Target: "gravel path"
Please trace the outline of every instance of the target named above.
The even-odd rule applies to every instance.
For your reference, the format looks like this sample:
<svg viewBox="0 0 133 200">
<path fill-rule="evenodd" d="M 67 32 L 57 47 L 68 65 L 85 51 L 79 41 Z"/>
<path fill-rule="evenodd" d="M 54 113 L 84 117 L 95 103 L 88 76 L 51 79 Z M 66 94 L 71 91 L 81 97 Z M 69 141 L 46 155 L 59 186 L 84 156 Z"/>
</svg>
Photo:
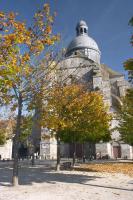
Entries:
<svg viewBox="0 0 133 200">
<path fill-rule="evenodd" d="M 19 175 L 20 185 L 17 187 L 12 187 L 10 183 L 11 180 L 12 170 L 11 166 L 0 167 L 0 200 L 59 200 L 117 200 L 133 200 L 133 180 L 131 177 L 121 174 L 113 174 L 93 172 L 64 171 L 58 172 L 53 171 L 48 169 L 43 166 L 29 167 L 21 167 Z"/>
</svg>

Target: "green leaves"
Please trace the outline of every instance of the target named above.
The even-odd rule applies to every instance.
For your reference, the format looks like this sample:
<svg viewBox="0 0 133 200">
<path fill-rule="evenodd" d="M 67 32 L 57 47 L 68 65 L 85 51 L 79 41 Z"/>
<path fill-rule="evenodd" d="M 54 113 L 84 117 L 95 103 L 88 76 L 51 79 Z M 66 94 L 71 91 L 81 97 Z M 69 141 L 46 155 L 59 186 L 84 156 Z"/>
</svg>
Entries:
<svg viewBox="0 0 133 200">
<path fill-rule="evenodd" d="M 20 134 L 19 139 L 22 143 L 23 142 L 27 141 L 28 138 L 31 134 L 33 123 L 33 117 L 29 115 L 30 116 L 25 116 L 22 118 L 21 127 L 21 136 Z"/>
<path fill-rule="evenodd" d="M 0 145 L 3 145 L 6 141 L 6 130 L 4 128 L 0 128 Z"/>
<path fill-rule="evenodd" d="M 131 58 L 127 60 L 124 64 L 125 71 L 126 69 L 128 72 L 128 76 L 129 82 L 133 83 L 133 58 Z"/>
<path fill-rule="evenodd" d="M 118 116 L 120 120 L 119 121 L 119 125 L 118 129 L 121 135 L 121 139 L 125 142 L 131 145 L 133 145 L 133 89 L 132 87 L 128 89 L 126 95 L 123 99 L 122 101 L 123 103 L 119 110 Z M 130 83 L 133 84 L 133 58 L 129 58 L 124 64 L 124 69 L 128 71 L 128 78 Z M 129 25 L 133 26 L 133 17 L 132 17 L 129 22 Z M 133 46 L 133 34 L 131 37 L 131 43 Z"/>
<path fill-rule="evenodd" d="M 127 92 L 126 96 L 123 99 L 123 104 L 120 108 L 118 116 L 119 116 L 119 125 L 118 129 L 121 135 L 121 139 L 125 142 L 131 145 L 133 145 L 133 89 L 129 89 Z"/>
</svg>

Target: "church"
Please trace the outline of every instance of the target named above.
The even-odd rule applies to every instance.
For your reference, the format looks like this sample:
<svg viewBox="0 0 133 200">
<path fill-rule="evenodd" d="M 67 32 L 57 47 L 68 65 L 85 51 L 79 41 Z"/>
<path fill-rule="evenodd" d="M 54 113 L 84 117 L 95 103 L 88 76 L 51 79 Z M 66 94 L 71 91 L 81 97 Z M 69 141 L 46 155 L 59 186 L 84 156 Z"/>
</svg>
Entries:
<svg viewBox="0 0 133 200">
<path fill-rule="evenodd" d="M 101 52 L 95 40 L 91 38 L 88 34 L 88 27 L 85 21 L 80 20 L 76 27 L 76 37 L 71 41 L 66 50 L 65 56 L 63 60 L 59 62 L 58 67 L 60 70 L 60 78 L 62 82 L 65 81 L 70 83 L 70 81 L 75 80 L 86 84 L 89 90 L 99 90 L 102 94 L 104 98 L 104 103 L 109 106 L 109 112 L 114 113 L 117 111 L 117 105 L 121 104 L 121 97 L 125 95 L 125 91 L 129 86 L 128 82 L 125 80 L 124 75 L 111 69 L 108 65 L 102 64 L 100 60 L 101 56 Z M 82 144 L 76 144 L 76 154 L 77 158 L 83 157 L 83 153 L 86 158 L 110 158 L 114 159 L 118 158 L 127 159 L 133 159 L 133 150 L 131 146 L 127 144 L 120 140 L 120 136 L 119 132 L 115 130 L 112 134 L 112 140 L 106 143 L 102 142 L 95 144 L 88 143 Z M 32 128 L 33 130 L 32 136 L 35 143 L 36 152 L 39 152 L 41 158 L 55 159 L 57 150 L 57 144 L 55 139 L 49 137 L 45 140 L 41 140 L 41 135 L 45 134 L 49 130 L 36 126 Z M 73 148 L 73 144 L 65 144 L 61 143 L 61 156 L 66 158 L 67 157 L 72 157 Z M 2 153 L 1 157 L 7 159 L 11 159 L 12 152 L 12 145 L 8 144 L 8 149 L 10 156 L 6 157 L 4 156 L 4 152 L 7 152 L 7 144 L 0 147 Z M 111 128 L 115 128 L 118 124 L 118 121 L 114 118 L 112 121 Z"/>
<path fill-rule="evenodd" d="M 81 82 L 86 84 L 90 90 L 100 90 L 104 98 L 104 101 L 109 107 L 110 112 L 113 113 L 117 110 L 117 105 L 121 104 L 121 97 L 125 95 L 125 91 L 129 86 L 128 82 L 124 79 L 124 75 L 120 73 L 113 70 L 105 64 L 100 63 L 101 52 L 95 40 L 91 38 L 88 34 L 88 27 L 85 21 L 80 20 L 76 27 L 76 37 L 71 41 L 66 50 L 65 58 L 59 63 L 60 74 L 61 72 L 60 78 L 62 78 L 62 82 L 67 80 L 68 83 L 72 80 L 77 80 Z M 126 158 L 133 159 L 133 154 L 132 147 L 125 143 L 120 140 L 120 135 L 118 131 L 114 131 L 112 134 L 112 139 L 110 142 L 106 143 L 101 142 L 97 144 L 93 145 L 89 143 L 84 144 L 84 148 L 85 157 L 87 158 L 92 154 L 95 158 L 97 154 L 99 157 L 117 158 Z M 51 140 L 47 141 L 42 141 L 40 145 L 40 154 L 50 158 L 54 158 L 56 150 L 56 141 Z M 62 157 L 72 157 L 72 144 L 61 144 L 61 153 Z M 77 157 L 81 157 L 83 152 L 81 144 L 77 144 L 76 148 L 77 152 L 76 153 Z M 115 126 L 119 123 L 113 118 L 111 128 L 115 128 Z"/>
</svg>

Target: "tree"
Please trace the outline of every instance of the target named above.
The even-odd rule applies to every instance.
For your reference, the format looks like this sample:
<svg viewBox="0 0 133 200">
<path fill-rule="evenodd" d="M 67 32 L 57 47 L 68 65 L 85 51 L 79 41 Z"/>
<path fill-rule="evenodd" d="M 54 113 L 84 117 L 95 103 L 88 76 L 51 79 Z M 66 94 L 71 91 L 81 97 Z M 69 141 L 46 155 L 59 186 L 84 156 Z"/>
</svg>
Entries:
<svg viewBox="0 0 133 200">
<path fill-rule="evenodd" d="M 121 139 L 125 142 L 133 146 L 133 84 L 133 58 L 129 58 L 124 64 L 124 69 L 128 71 L 128 77 L 130 84 L 131 82 L 131 87 L 127 89 L 127 91 L 125 97 L 123 97 L 122 106 L 120 107 L 118 116 L 119 118 L 119 125 L 118 129 L 121 135 Z M 130 25 L 133 26 L 133 16 L 129 22 Z M 133 47 L 133 34 L 131 37 L 131 44 Z"/>
<path fill-rule="evenodd" d="M 101 140 L 106 140 L 106 141 L 110 139 L 110 133 L 109 129 L 110 125 L 111 115 L 107 113 L 107 109 L 103 101 L 102 95 L 98 92 L 89 92 L 85 86 L 78 84 L 67 85 L 62 87 L 61 86 L 57 86 L 53 88 L 50 94 L 47 102 L 44 106 L 43 119 L 43 125 L 49 129 L 51 133 L 54 133 L 57 140 L 57 171 L 60 167 L 60 141 L 69 142 L 74 142 L 72 143 L 79 142 L 90 141 L 97 142 Z"/>
<path fill-rule="evenodd" d="M 127 92 L 127 93 L 125 97 L 123 99 L 122 103 L 123 103 L 119 110 L 119 115 L 118 113 L 119 121 L 119 125 L 118 129 L 121 135 L 121 137 L 122 141 L 123 141 L 133 146 L 133 89 L 128 91 Z"/>
<path fill-rule="evenodd" d="M 4 145 L 6 141 L 6 127 L 3 127 L 3 124 L 0 123 L 0 145 Z"/>
<path fill-rule="evenodd" d="M 13 136 L 13 130 L 15 125 L 13 120 L 9 118 L 10 119 L 1 119 L 0 122 L 0 145 L 4 145 L 5 144 L 7 140 L 11 139 Z"/>
<path fill-rule="evenodd" d="M 28 116 L 24 116 L 22 117 L 21 126 L 21 133 L 19 137 L 19 141 L 22 142 L 26 142 L 30 136 L 31 134 L 33 122 L 33 116 L 31 115 L 26 115 Z"/>
<path fill-rule="evenodd" d="M 23 112 L 27 109 L 28 105 L 35 100 L 37 95 L 41 96 L 42 91 L 40 86 L 44 81 L 46 84 L 46 71 L 48 71 L 47 66 L 44 65 L 42 70 L 42 64 L 40 67 L 36 66 L 34 60 L 40 55 L 46 55 L 46 48 L 52 45 L 59 39 L 59 35 L 52 35 L 52 28 L 55 16 L 50 14 L 50 5 L 45 3 L 43 7 L 40 11 L 39 9 L 34 16 L 34 25 L 28 28 L 24 22 L 17 21 L 16 14 L 12 12 L 8 14 L 3 13 L 5 12 L 0 12 L 0 30 L 1 34 L 0 37 L 0 99 L 1 105 L 8 104 L 12 105 L 12 109 L 17 109 L 16 127 L 15 131 L 15 135 L 13 139 L 14 151 L 13 178 L 13 185 L 18 185 L 18 144 L 19 138 L 21 134 L 21 124 Z"/>
<path fill-rule="evenodd" d="M 124 64 L 125 71 L 126 69 L 128 71 L 128 75 L 129 81 L 132 85 L 133 83 L 133 58 L 131 58 L 127 60 Z M 133 28 L 133 16 L 129 21 L 129 26 L 130 24 Z M 133 47 L 133 35 L 132 33 L 130 42 Z"/>
</svg>

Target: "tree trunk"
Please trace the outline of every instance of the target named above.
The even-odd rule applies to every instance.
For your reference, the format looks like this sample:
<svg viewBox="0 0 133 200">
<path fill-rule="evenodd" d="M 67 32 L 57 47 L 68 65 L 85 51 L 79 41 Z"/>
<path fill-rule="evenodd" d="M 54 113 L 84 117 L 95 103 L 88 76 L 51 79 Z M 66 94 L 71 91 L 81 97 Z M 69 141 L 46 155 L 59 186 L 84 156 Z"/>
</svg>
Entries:
<svg viewBox="0 0 133 200">
<path fill-rule="evenodd" d="M 82 148 L 82 158 L 84 164 L 85 162 L 85 151 L 84 147 L 84 143 L 83 141 Z"/>
<path fill-rule="evenodd" d="M 20 128 L 21 124 L 22 110 L 22 98 L 21 94 L 19 94 L 18 103 L 18 112 L 17 119 L 16 128 L 15 135 L 13 139 L 13 159 L 14 157 L 13 162 L 13 173 L 12 182 L 13 186 L 17 186 L 18 184 L 18 152 L 19 138 L 21 130 Z"/>
<path fill-rule="evenodd" d="M 34 154 L 35 152 L 35 148 L 34 139 L 32 137 L 31 142 L 32 145 L 31 150 L 31 165 L 34 166 L 35 164 L 35 158 Z"/>
<path fill-rule="evenodd" d="M 31 163 L 33 167 L 35 164 L 35 160 L 34 151 L 32 154 Z"/>
<path fill-rule="evenodd" d="M 74 141 L 73 146 L 73 168 L 75 166 L 76 154 L 76 143 Z"/>
<path fill-rule="evenodd" d="M 59 171 L 60 171 L 60 140 L 59 133 L 57 133 L 57 161 L 56 170 Z"/>
</svg>

